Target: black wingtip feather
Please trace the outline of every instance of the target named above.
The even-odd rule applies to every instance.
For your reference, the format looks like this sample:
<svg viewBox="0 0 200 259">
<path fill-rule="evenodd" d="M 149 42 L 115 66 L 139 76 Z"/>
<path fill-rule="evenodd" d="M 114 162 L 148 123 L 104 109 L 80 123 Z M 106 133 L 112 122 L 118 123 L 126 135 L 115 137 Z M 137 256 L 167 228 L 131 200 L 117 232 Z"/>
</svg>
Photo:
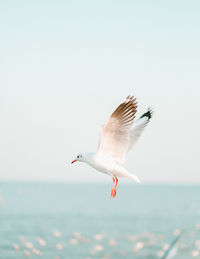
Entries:
<svg viewBox="0 0 200 259">
<path fill-rule="evenodd" d="M 153 111 L 151 108 L 148 108 L 148 111 L 141 116 L 140 118 L 147 117 L 149 121 L 152 117 Z"/>
</svg>

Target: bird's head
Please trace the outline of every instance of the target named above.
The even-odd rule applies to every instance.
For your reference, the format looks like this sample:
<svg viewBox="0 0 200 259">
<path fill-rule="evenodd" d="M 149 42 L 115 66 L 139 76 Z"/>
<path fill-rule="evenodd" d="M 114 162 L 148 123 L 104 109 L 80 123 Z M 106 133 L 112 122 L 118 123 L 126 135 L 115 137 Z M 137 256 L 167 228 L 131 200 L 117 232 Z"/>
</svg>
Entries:
<svg viewBox="0 0 200 259">
<path fill-rule="evenodd" d="M 79 153 L 76 158 L 77 159 L 75 159 L 70 163 L 78 162 L 76 161 L 84 162 L 85 161 L 84 156 L 84 155 L 85 154 Z"/>
</svg>

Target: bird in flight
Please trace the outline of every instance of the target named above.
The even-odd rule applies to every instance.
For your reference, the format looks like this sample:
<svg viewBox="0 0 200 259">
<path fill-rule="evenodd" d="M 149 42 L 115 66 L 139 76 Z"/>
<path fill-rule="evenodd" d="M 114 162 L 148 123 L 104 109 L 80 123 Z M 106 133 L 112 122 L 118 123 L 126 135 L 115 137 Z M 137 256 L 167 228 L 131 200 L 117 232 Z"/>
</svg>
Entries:
<svg viewBox="0 0 200 259">
<path fill-rule="evenodd" d="M 149 122 L 152 116 L 152 110 L 149 108 L 147 112 L 134 122 L 137 110 L 137 105 L 136 98 L 129 95 L 124 102 L 120 104 L 107 121 L 102 127 L 100 132 L 99 143 L 97 151 L 92 153 L 79 153 L 76 158 L 70 163 L 74 163 L 78 161 L 86 163 L 91 166 L 97 170 L 106 174 L 112 177 L 113 181 L 112 189 L 111 194 L 111 198 L 114 198 L 116 196 L 116 192 L 118 181 L 118 177 L 124 177 L 129 178 L 136 182 L 140 183 L 139 178 L 135 175 L 129 172 L 122 166 L 125 161 L 125 157 L 127 153 L 134 145 Z"/>
</svg>

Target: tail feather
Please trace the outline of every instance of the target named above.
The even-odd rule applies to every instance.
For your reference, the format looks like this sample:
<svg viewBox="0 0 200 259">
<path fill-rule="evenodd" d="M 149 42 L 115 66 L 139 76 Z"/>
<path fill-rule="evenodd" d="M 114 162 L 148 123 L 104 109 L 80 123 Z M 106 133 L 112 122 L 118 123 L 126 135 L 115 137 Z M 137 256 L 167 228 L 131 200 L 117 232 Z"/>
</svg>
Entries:
<svg viewBox="0 0 200 259">
<path fill-rule="evenodd" d="M 134 182 L 141 183 L 140 178 L 139 180 L 138 176 L 135 175 L 128 172 L 129 173 L 125 173 L 127 174 L 123 176 L 127 178 L 128 178 L 134 181 Z"/>
<path fill-rule="evenodd" d="M 139 177 L 133 174 L 130 174 L 130 178 L 134 181 L 138 183 L 141 183 L 140 179 L 138 178 Z"/>
<path fill-rule="evenodd" d="M 118 165 L 117 171 L 116 169 L 114 176 L 115 175 L 117 177 L 121 177 L 128 178 L 134 181 L 134 182 L 141 183 L 141 182 L 137 176 L 131 173 L 125 168 L 121 166 Z"/>
</svg>

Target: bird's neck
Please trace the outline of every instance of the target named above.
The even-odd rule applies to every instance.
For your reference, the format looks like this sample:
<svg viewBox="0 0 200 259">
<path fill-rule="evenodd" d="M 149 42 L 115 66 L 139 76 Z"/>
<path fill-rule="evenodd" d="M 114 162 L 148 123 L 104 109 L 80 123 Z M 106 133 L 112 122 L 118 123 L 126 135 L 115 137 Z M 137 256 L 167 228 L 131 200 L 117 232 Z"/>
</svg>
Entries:
<svg viewBox="0 0 200 259">
<path fill-rule="evenodd" d="M 84 158 L 84 162 L 88 163 L 86 164 L 91 164 L 93 161 L 95 154 L 95 152 L 89 152 L 91 153 L 87 153 Z"/>
</svg>

